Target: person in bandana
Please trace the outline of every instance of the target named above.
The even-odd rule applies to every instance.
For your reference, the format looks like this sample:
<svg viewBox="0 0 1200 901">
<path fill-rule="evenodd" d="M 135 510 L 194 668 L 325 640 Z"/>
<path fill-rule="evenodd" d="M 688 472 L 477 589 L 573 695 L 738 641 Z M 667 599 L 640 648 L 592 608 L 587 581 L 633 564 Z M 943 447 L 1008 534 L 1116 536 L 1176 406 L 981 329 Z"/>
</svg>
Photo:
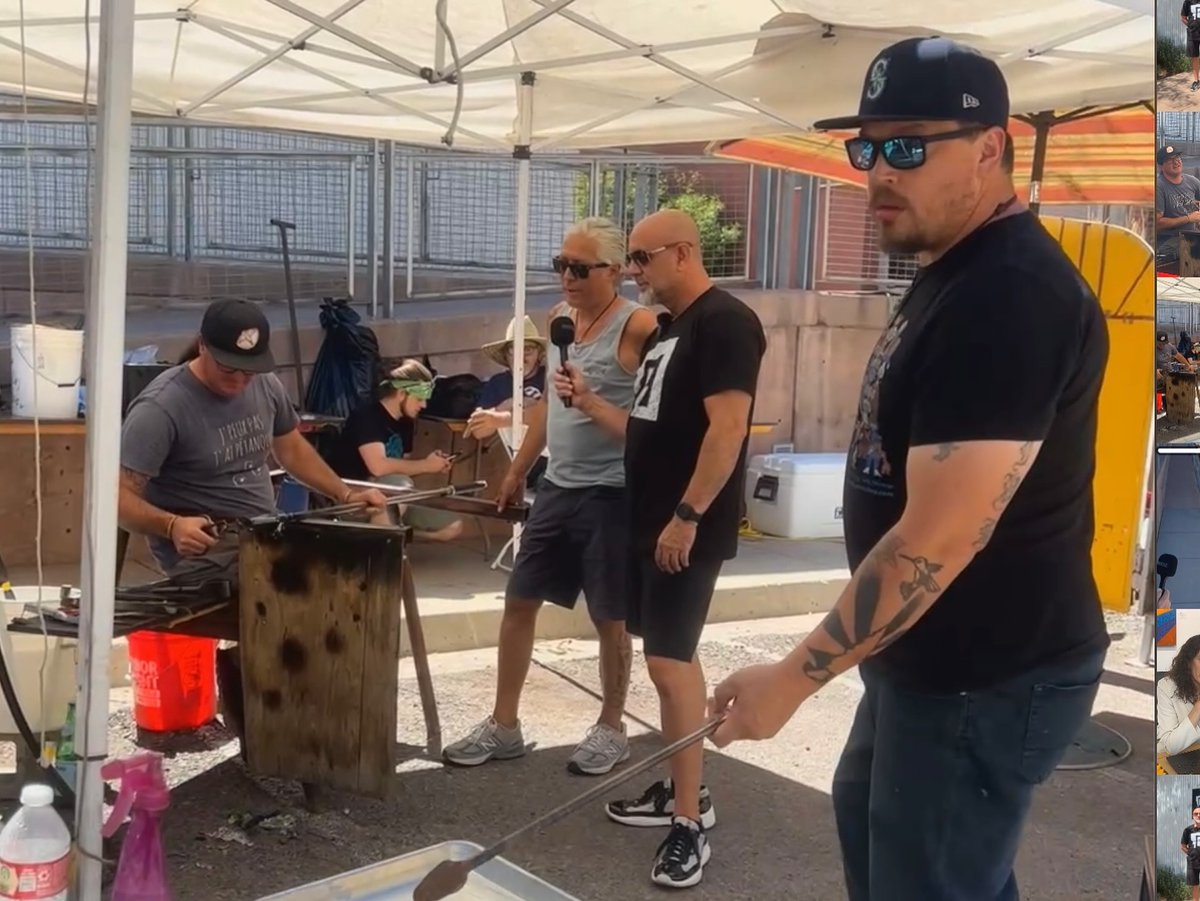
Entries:
<svg viewBox="0 0 1200 901">
<path fill-rule="evenodd" d="M 426 405 L 432 393 L 433 377 L 430 371 L 417 360 L 407 359 L 389 373 L 378 387 L 376 398 L 361 405 L 348 416 L 329 458 L 334 470 L 344 479 L 375 482 L 405 488 L 414 488 L 414 476 L 444 474 L 451 468 L 451 458 L 438 449 L 419 459 L 411 456 L 412 424 Z M 401 522 L 411 526 L 424 540 L 449 541 L 459 537 L 464 529 L 462 520 L 436 510 L 417 508 L 393 508 L 373 514 L 371 521 L 377 524 Z"/>
</svg>

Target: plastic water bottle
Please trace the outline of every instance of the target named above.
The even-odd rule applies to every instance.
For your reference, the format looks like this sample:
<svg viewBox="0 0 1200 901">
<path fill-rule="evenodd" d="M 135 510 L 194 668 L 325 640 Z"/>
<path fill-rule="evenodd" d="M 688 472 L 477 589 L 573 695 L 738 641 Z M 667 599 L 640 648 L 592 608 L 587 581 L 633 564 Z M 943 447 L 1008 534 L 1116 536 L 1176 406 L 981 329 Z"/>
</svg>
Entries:
<svg viewBox="0 0 1200 901">
<path fill-rule="evenodd" d="M 54 792 L 50 785 L 34 783 L 25 785 L 20 794 L 21 807 L 0 832 L 0 900 L 13 901 L 67 901 L 69 884 L 71 837 L 65 824 L 53 807 Z"/>
</svg>

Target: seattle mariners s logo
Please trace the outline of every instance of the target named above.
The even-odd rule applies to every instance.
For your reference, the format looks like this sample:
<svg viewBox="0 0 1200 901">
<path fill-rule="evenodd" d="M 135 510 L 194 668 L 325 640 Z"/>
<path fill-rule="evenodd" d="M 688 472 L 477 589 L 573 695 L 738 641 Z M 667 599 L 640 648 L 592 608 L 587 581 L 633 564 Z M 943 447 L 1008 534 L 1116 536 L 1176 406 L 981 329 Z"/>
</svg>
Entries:
<svg viewBox="0 0 1200 901">
<path fill-rule="evenodd" d="M 866 94 L 866 98 L 872 101 L 878 99 L 885 87 L 888 64 L 888 58 L 880 58 L 874 64 L 869 73 Z"/>
</svg>

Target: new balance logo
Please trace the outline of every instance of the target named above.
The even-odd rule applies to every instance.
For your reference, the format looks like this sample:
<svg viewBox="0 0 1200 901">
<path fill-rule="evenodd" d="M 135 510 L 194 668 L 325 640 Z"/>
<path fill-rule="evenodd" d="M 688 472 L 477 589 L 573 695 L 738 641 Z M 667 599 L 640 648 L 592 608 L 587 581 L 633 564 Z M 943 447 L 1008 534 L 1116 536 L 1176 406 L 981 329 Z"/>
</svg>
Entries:
<svg viewBox="0 0 1200 901">
<path fill-rule="evenodd" d="M 962 98 L 963 109 L 977 108 L 981 105 L 979 100 L 975 97 L 967 93 L 963 93 Z"/>
</svg>

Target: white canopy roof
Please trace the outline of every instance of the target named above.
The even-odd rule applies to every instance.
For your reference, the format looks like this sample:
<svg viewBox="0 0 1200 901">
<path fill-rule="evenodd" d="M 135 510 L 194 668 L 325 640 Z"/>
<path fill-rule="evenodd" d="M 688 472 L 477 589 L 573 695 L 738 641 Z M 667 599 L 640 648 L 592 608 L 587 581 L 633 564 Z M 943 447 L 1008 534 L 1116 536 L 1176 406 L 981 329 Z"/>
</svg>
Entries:
<svg viewBox="0 0 1200 901">
<path fill-rule="evenodd" d="M 207 122 L 275 127 L 430 144 L 440 143 L 455 112 L 457 87 L 439 78 L 461 68 L 463 98 L 453 146 L 496 150 L 512 147 L 517 121 L 517 81 L 524 70 L 537 73 L 533 104 L 533 150 L 712 140 L 807 129 L 817 118 L 854 111 L 866 67 L 878 49 L 904 36 L 940 34 L 972 44 L 1000 61 L 1009 79 L 1014 113 L 1150 99 L 1154 77 L 1154 8 L 1149 0 L 1005 0 L 999 4 L 935 0 L 477 0 L 127 0 L 136 4 L 134 101 L 137 111 Z M 82 99 L 85 58 L 84 0 L 25 2 L 26 78 L 31 95 L 75 101 Z M 0 0 L 0 90 L 21 91 L 21 35 L 18 0 Z M 92 24 L 91 93 L 95 92 L 98 34 Z M 443 6 L 452 41 L 444 40 L 434 9 Z M 93 23 L 103 1 L 91 0 Z"/>
</svg>

